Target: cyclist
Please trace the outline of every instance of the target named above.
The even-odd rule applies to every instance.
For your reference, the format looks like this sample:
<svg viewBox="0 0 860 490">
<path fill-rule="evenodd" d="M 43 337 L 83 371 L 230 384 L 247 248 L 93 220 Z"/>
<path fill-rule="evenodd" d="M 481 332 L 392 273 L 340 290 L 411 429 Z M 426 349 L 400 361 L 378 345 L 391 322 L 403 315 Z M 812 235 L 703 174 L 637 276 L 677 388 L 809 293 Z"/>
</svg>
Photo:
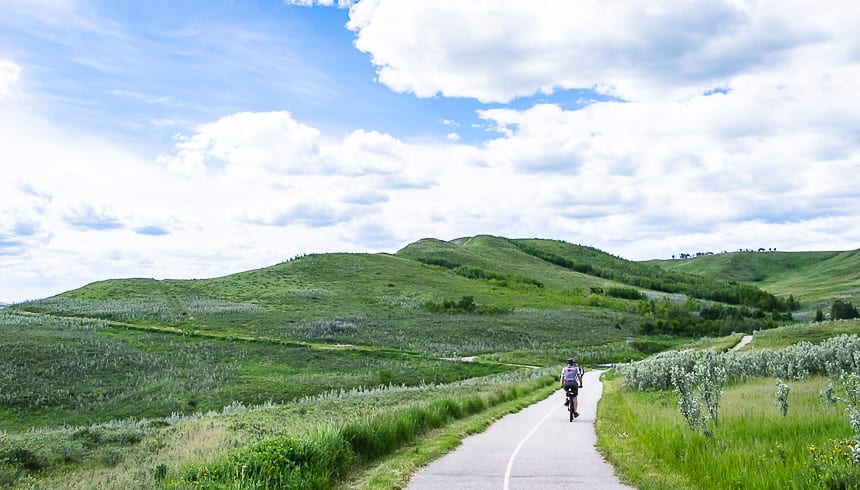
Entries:
<svg viewBox="0 0 860 490">
<path fill-rule="evenodd" d="M 579 417 L 578 409 L 578 400 L 577 400 L 579 385 L 580 387 L 581 372 L 574 359 L 571 358 L 567 360 L 567 364 L 561 372 L 560 381 L 561 386 L 566 392 L 565 406 L 567 406 L 569 402 L 567 397 L 567 393 L 570 393 L 570 400 L 572 400 L 574 417 Z"/>
</svg>

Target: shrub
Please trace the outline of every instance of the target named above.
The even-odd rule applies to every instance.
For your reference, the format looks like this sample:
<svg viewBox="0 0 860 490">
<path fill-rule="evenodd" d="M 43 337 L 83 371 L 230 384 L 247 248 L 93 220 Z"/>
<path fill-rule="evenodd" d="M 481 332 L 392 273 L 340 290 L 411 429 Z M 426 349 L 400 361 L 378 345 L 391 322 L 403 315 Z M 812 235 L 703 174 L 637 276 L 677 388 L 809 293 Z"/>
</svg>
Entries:
<svg viewBox="0 0 860 490">
<path fill-rule="evenodd" d="M 633 288 L 615 287 L 610 287 L 606 292 L 607 295 L 613 297 L 622 299 L 637 300 L 643 300 L 647 299 L 646 295 L 637 289 Z"/>
<path fill-rule="evenodd" d="M 831 312 L 830 316 L 831 320 L 847 319 L 851 319 L 860 317 L 860 313 L 854 305 L 849 301 L 845 301 L 838 299 L 834 301 L 831 307 Z"/>
<path fill-rule="evenodd" d="M 780 410 L 783 416 L 786 417 L 789 406 L 788 396 L 789 398 L 790 387 L 781 380 L 782 379 L 776 378 L 776 403 Z"/>
</svg>

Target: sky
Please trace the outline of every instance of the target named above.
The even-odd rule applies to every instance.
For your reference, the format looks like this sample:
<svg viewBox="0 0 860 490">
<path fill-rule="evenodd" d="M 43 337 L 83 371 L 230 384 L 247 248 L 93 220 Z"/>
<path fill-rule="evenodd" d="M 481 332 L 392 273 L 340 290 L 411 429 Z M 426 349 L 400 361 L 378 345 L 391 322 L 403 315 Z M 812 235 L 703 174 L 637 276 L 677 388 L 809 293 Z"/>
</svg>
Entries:
<svg viewBox="0 0 860 490">
<path fill-rule="evenodd" d="M 550 238 L 591 246 L 630 260 L 667 259 L 679 254 L 765 248 L 783 251 L 854 250 L 860 245 L 860 3 L 853 0 L 494 0 L 285 0 L 146 0 L 0 0 L 0 303 L 43 298 L 99 280 L 130 277 L 207 278 L 268 266 L 303 254 L 338 252 L 393 252 L 422 238 L 450 239 L 485 234 L 517 238 Z"/>
</svg>

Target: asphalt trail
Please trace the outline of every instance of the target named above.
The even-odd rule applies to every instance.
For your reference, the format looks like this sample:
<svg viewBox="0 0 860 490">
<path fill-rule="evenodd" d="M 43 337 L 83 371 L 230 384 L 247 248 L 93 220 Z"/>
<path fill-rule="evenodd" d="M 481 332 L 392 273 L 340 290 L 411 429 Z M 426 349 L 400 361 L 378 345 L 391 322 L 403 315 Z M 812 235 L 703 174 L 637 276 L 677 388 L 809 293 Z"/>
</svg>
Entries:
<svg viewBox="0 0 860 490">
<path fill-rule="evenodd" d="M 588 371 L 579 394 L 579 418 L 569 423 L 562 390 L 544 400 L 499 420 L 482 433 L 466 438 L 459 448 L 422 469 L 414 475 L 407 488 L 411 490 L 499 489 L 508 490 L 573 489 L 633 489 L 617 480 L 613 469 L 595 449 L 596 437 L 594 429 L 597 403 L 604 391 L 599 379 L 601 371 Z"/>
</svg>

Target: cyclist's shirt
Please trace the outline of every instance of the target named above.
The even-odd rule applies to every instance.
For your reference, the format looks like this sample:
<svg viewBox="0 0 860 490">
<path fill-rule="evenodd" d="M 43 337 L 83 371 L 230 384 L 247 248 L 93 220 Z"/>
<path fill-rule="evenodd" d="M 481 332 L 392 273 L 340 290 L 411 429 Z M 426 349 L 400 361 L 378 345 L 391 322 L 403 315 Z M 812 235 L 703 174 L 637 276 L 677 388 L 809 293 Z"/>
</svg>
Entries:
<svg viewBox="0 0 860 490">
<path fill-rule="evenodd" d="M 564 384 L 573 383 L 578 383 L 578 375 L 580 374 L 579 367 L 575 366 L 567 366 L 563 368 L 561 376 L 563 380 Z"/>
</svg>

